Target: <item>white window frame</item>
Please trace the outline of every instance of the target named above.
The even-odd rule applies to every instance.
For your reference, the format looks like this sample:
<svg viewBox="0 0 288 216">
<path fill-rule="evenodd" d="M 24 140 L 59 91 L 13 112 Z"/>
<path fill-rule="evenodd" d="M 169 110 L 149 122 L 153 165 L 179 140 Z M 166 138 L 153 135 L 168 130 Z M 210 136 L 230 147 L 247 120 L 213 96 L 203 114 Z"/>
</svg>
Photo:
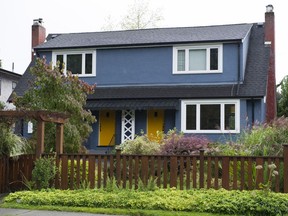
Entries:
<svg viewBox="0 0 288 216">
<path fill-rule="evenodd" d="M 240 133 L 240 100 L 182 100 L 181 103 L 181 130 L 185 133 Z M 200 105 L 220 105 L 221 109 L 220 110 L 220 129 L 218 130 L 201 130 L 200 127 Z M 235 129 L 233 130 L 226 130 L 225 127 L 225 105 L 228 104 L 235 104 Z M 187 105 L 196 105 L 196 130 L 187 130 L 186 127 L 186 109 Z"/>
<path fill-rule="evenodd" d="M 221 44 L 211 44 L 209 45 L 194 45 L 178 46 L 174 46 L 173 49 L 173 74 L 195 74 L 200 73 L 198 74 L 213 73 L 223 73 L 223 45 Z M 194 50 L 199 49 L 206 49 L 206 70 L 189 70 L 189 50 Z M 210 49 L 214 49 L 212 48 L 217 48 L 218 50 L 218 70 L 210 70 Z M 178 60 L 178 50 L 185 50 L 185 70 L 183 71 L 179 71 L 177 70 Z"/>
<path fill-rule="evenodd" d="M 64 73 L 66 73 L 67 69 L 67 63 L 66 65 L 67 59 L 67 55 L 80 54 L 82 54 L 82 69 L 81 74 L 74 74 L 72 75 L 77 75 L 80 77 L 87 77 L 96 76 L 96 50 L 62 50 L 60 51 L 53 51 L 52 54 L 52 58 L 53 66 L 56 66 L 57 60 L 57 55 L 63 55 L 63 61 L 65 64 Z M 85 74 L 85 58 L 86 54 L 92 54 L 92 73 L 90 74 Z"/>
</svg>

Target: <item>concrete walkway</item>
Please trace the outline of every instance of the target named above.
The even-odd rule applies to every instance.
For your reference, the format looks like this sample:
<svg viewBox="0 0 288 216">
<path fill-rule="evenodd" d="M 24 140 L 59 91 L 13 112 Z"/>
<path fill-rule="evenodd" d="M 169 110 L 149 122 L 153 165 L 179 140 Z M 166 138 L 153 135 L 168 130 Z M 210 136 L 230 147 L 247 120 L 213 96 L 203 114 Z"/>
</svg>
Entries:
<svg viewBox="0 0 288 216">
<path fill-rule="evenodd" d="M 3 216 L 108 216 L 110 215 L 99 214 L 85 213 L 69 212 L 55 211 L 37 210 L 19 209 L 0 208 L 0 215 Z"/>
</svg>

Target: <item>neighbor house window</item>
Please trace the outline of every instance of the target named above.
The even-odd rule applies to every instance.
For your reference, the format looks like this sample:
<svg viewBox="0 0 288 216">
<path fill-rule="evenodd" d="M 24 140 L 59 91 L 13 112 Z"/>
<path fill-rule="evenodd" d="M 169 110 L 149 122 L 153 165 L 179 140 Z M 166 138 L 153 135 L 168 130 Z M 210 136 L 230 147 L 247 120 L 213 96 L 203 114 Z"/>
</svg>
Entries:
<svg viewBox="0 0 288 216">
<path fill-rule="evenodd" d="M 173 47 L 173 74 L 198 73 L 218 73 L 222 72 L 222 45 L 205 45 L 201 46 L 189 46 Z"/>
<path fill-rule="evenodd" d="M 182 118 L 181 123 L 182 131 L 186 133 L 221 133 L 226 132 L 239 133 L 239 129 L 240 125 L 239 117 L 240 115 L 239 100 L 182 100 L 181 113 Z"/>
<path fill-rule="evenodd" d="M 61 70 L 63 69 L 64 72 L 70 71 L 72 74 L 82 76 L 95 76 L 96 74 L 96 51 L 94 50 L 89 50 L 85 51 L 61 51 L 53 52 L 52 59 L 52 60 L 55 66 L 57 61 L 61 64 L 59 65 Z"/>
<path fill-rule="evenodd" d="M 17 82 L 13 81 L 12 82 L 12 90 L 14 90 L 16 88 Z"/>
</svg>

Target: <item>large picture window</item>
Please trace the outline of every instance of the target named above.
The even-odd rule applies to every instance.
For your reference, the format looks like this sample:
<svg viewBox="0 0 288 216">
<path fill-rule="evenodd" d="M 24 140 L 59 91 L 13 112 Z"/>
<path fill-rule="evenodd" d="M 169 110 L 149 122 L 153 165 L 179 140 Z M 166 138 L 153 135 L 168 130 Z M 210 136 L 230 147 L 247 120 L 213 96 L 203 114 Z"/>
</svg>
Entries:
<svg viewBox="0 0 288 216">
<path fill-rule="evenodd" d="M 239 133 L 240 124 L 239 117 L 240 115 L 239 100 L 196 100 L 198 101 L 190 100 L 182 100 L 181 114 L 182 118 L 181 123 L 181 130 L 186 133 L 221 133 L 226 132 Z"/>
<path fill-rule="evenodd" d="M 64 70 L 64 72 L 69 71 L 73 74 L 81 76 L 95 76 L 96 74 L 96 51 L 91 51 L 87 50 L 89 51 L 65 51 L 53 52 L 52 59 L 54 66 L 59 60 L 60 64 L 60 68 Z M 63 62 L 65 68 L 62 68 Z"/>
<path fill-rule="evenodd" d="M 196 73 L 218 73 L 222 72 L 222 45 L 205 45 L 201 46 L 189 46 L 173 47 L 173 74 Z"/>
</svg>

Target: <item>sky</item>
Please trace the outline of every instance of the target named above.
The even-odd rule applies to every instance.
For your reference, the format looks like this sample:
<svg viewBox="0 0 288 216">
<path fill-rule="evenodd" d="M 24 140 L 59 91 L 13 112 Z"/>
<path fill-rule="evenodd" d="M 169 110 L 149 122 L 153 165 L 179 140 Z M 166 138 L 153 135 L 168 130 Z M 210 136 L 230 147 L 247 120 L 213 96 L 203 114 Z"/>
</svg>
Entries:
<svg viewBox="0 0 288 216">
<path fill-rule="evenodd" d="M 110 17 L 112 21 L 118 22 L 126 15 L 134 0 L 73 0 L 52 0 L 48 1 L 30 0 L 7 0 L 1 2 L 0 25 L 1 29 L 0 38 L 0 58 L 2 61 L 2 68 L 11 71 L 14 62 L 14 72 L 23 74 L 30 62 L 31 58 L 31 27 L 33 23 L 33 19 L 43 18 L 46 34 L 53 33 L 92 32 L 101 31 L 107 23 L 107 18 Z M 288 34 L 288 15 L 285 7 L 287 4 L 285 0 L 204 0 L 199 1 L 183 0 L 172 1 L 172 0 L 148 0 L 151 10 L 159 10 L 164 20 L 158 23 L 158 27 L 204 26 L 241 23 L 253 23 L 264 22 L 264 17 L 266 9 L 266 5 L 271 4 L 274 6 L 275 19 L 276 48 L 276 82 L 279 83 L 288 73 L 288 69 L 286 65 L 287 58 L 288 42 L 287 38 Z"/>
</svg>

